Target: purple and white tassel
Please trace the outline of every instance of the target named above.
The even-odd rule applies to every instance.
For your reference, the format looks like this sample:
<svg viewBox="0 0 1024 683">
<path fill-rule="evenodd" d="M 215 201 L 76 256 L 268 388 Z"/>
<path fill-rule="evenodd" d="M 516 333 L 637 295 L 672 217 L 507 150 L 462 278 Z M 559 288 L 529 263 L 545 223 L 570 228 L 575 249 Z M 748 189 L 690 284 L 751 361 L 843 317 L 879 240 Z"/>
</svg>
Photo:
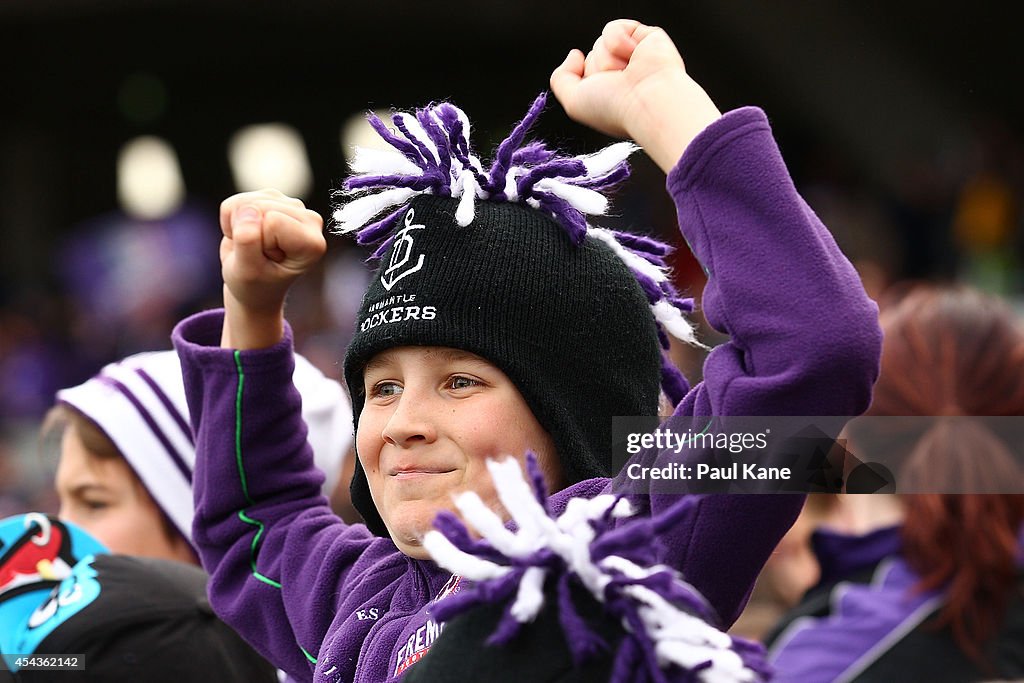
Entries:
<svg viewBox="0 0 1024 683">
<path fill-rule="evenodd" d="M 523 625 L 534 620 L 544 606 L 544 582 L 554 578 L 563 628 L 572 629 L 565 639 L 577 664 L 607 647 L 586 625 L 569 598 L 569 580 L 574 580 L 586 587 L 609 615 L 622 621 L 625 633 L 615 657 L 611 681 L 634 680 L 638 665 L 651 681 L 698 680 L 707 683 L 745 683 L 765 680 L 768 674 L 763 648 L 726 634 L 711 624 L 714 612 L 697 590 L 672 568 L 651 563 L 657 530 L 673 523 L 680 510 L 671 508 L 658 517 L 619 521 L 634 514 L 627 500 L 608 495 L 568 500 L 564 513 L 554 519 L 547 514 L 537 459 L 527 455 L 528 481 L 514 458 L 486 463 L 500 500 L 518 528 L 514 533 L 472 492 L 460 494 L 455 501 L 466 522 L 477 530 L 482 540 L 472 541 L 465 527 L 450 514 L 439 519 L 438 528 L 427 533 L 423 545 L 439 565 L 476 583 L 457 595 L 434 605 L 435 617 L 444 621 L 479 603 L 512 600 L 489 643 L 507 643 Z"/>
</svg>

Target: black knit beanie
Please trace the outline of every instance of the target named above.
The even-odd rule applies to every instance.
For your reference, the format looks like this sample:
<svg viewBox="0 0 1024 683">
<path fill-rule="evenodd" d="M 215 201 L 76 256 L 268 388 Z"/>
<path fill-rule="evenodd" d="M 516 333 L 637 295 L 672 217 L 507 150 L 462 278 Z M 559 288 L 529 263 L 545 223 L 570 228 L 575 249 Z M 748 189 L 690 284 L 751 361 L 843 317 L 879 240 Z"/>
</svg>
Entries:
<svg viewBox="0 0 1024 683">
<path fill-rule="evenodd" d="M 456 199 L 421 195 L 411 202 L 393 244 L 366 292 L 358 316 L 358 328 L 345 357 L 345 377 L 351 392 L 356 423 L 364 403 L 363 368 L 376 353 L 398 346 L 443 346 L 476 353 L 502 370 L 515 384 L 539 423 L 552 436 L 568 483 L 611 474 L 612 417 L 619 415 L 655 415 L 658 407 L 661 359 L 655 322 L 641 288 L 623 262 L 605 244 L 589 238 L 577 247 L 554 221 L 533 208 L 515 204 L 479 202 L 472 224 L 464 227 L 455 224 Z M 365 475 L 358 460 L 351 490 L 353 503 L 375 533 L 387 533 L 370 497 Z"/>
<path fill-rule="evenodd" d="M 357 229 L 360 243 L 383 243 L 374 256 L 382 260 L 361 303 L 356 332 L 343 362 L 357 428 L 364 402 L 363 369 L 376 353 L 399 346 L 444 346 L 471 352 L 496 365 L 513 381 L 537 420 L 554 441 L 568 486 L 587 478 L 611 475 L 612 417 L 655 414 L 666 377 L 679 389 L 686 381 L 669 371 L 661 351 L 668 341 L 658 324 L 679 320 L 688 302 L 675 299 L 660 270 L 667 249 L 650 239 L 593 229 L 573 202 L 592 205 L 597 190 L 625 177 L 622 147 L 614 151 L 618 160 L 558 157 L 538 143 L 520 146 L 527 127 L 543 105 L 543 96 L 496 154 L 495 164 L 486 174 L 468 146 L 465 114 L 448 104 L 393 117 L 401 139 L 372 116 L 371 123 L 395 149 L 392 171 L 380 171 L 380 158 L 361 163 L 364 174 L 348 180 L 347 187 L 354 198 L 333 214 L 341 233 Z M 371 498 L 366 476 L 357 458 L 351 489 L 352 502 L 374 534 L 387 536 L 387 530 Z M 390 209 L 390 215 L 367 227 L 368 220 Z M 375 195 L 365 188 L 385 188 Z"/>
</svg>

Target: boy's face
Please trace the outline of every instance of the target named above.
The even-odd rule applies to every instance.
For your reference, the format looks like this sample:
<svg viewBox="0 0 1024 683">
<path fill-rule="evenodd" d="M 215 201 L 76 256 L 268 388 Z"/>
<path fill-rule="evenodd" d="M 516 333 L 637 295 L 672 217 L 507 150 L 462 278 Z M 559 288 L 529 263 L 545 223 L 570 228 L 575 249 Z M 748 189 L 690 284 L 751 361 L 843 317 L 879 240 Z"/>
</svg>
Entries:
<svg viewBox="0 0 1024 683">
<path fill-rule="evenodd" d="M 176 532 L 169 534 L 161 511 L 122 457 L 98 457 L 85 447 L 74 425 L 70 424 L 63 434 L 61 454 L 56 477 L 56 487 L 60 500 L 60 517 L 83 528 L 115 553 L 198 563 L 186 540 Z"/>
<path fill-rule="evenodd" d="M 445 347 L 398 347 L 379 353 L 368 364 L 364 373 L 365 403 L 358 423 L 357 450 L 375 504 L 396 545 L 409 556 L 427 558 L 420 538 L 432 528 L 432 520 L 441 509 L 454 510 L 453 494 L 474 490 L 487 505 L 505 517 L 486 466 L 486 459 L 512 456 L 524 463 L 527 450 L 535 452 L 549 486 L 558 487 L 561 475 L 558 458 L 551 438 L 539 424 L 515 386 L 501 370 L 474 354 Z"/>
</svg>

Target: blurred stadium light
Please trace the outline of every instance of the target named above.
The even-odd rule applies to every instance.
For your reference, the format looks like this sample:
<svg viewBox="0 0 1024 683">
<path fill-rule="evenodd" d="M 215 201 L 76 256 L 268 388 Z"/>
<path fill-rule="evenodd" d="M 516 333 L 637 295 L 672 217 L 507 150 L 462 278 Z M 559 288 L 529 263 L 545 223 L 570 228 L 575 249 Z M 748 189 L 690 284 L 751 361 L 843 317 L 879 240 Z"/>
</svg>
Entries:
<svg viewBox="0 0 1024 683">
<path fill-rule="evenodd" d="M 249 191 L 267 188 L 274 188 L 289 196 L 307 198 L 313 186 L 313 174 L 302 138 L 297 130 L 289 125 L 281 123 L 249 125 L 236 133 L 229 142 L 229 160 L 236 187 L 240 191 Z"/>
<path fill-rule="evenodd" d="M 117 194 L 122 209 L 131 216 L 145 220 L 156 220 L 170 215 L 181 206 L 185 195 L 185 187 L 177 155 L 171 145 L 161 138 L 153 136 L 141 136 L 130 141 L 121 148 L 117 161 Z"/>
<path fill-rule="evenodd" d="M 393 148 L 385 142 L 369 124 L 365 111 L 351 115 L 342 126 L 340 136 L 340 143 L 346 162 L 351 163 L 354 157 L 356 148 L 363 148 L 385 150 L 392 150 Z M 390 122 L 390 111 L 378 109 L 372 112 L 386 123 Z"/>
</svg>

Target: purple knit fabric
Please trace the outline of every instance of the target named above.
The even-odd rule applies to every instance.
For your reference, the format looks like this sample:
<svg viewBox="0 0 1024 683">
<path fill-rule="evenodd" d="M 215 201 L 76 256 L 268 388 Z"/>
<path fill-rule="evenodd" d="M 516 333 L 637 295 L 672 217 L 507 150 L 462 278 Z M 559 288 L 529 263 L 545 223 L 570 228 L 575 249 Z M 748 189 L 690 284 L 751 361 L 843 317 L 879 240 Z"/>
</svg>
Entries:
<svg viewBox="0 0 1024 683">
<path fill-rule="evenodd" d="M 514 128 L 508 137 L 500 143 L 496 151 L 494 161 L 489 173 L 489 184 L 487 188 L 495 198 L 506 198 L 504 192 L 505 179 L 509 171 L 514 152 L 521 147 L 527 134 L 538 118 L 546 103 L 547 97 L 546 93 L 541 93 L 533 102 L 526 115 Z"/>
<path fill-rule="evenodd" d="M 636 251 L 644 251 L 662 256 L 666 256 L 671 253 L 672 249 L 667 245 L 653 238 L 642 235 L 619 231 L 612 231 L 619 242 L 628 247 Z"/>
<path fill-rule="evenodd" d="M 362 245 L 371 244 L 386 238 L 392 231 L 399 221 L 405 210 L 405 206 L 396 210 L 383 219 L 361 230 L 357 238 L 357 242 Z"/>
<path fill-rule="evenodd" d="M 512 158 L 512 163 L 516 165 L 535 165 L 544 163 L 553 158 L 557 154 L 554 151 L 547 149 L 544 143 L 537 141 L 526 144 L 514 152 Z"/>
<path fill-rule="evenodd" d="M 575 159 L 554 159 L 542 163 L 532 168 L 518 179 L 516 185 L 518 194 L 522 197 L 534 196 L 533 187 L 538 181 L 547 178 L 577 178 L 586 174 L 586 168 L 582 161 Z"/>
<path fill-rule="evenodd" d="M 414 144 L 403 137 L 394 135 L 377 115 L 371 112 L 368 116 L 367 119 L 372 128 L 390 145 L 404 155 L 407 159 L 421 168 L 424 168 L 423 163 L 423 157 L 421 153 Z"/>
<path fill-rule="evenodd" d="M 439 183 L 444 181 L 437 177 L 439 175 L 436 160 L 425 143 L 419 138 L 412 134 L 404 118 L 397 114 L 392 117 L 393 123 L 414 146 L 420 159 L 420 165 L 427 175 L 435 180 Z M 381 176 L 380 185 L 386 186 L 391 184 L 386 180 L 387 176 Z M 353 179 L 349 179 L 346 184 L 351 183 Z"/>
</svg>

